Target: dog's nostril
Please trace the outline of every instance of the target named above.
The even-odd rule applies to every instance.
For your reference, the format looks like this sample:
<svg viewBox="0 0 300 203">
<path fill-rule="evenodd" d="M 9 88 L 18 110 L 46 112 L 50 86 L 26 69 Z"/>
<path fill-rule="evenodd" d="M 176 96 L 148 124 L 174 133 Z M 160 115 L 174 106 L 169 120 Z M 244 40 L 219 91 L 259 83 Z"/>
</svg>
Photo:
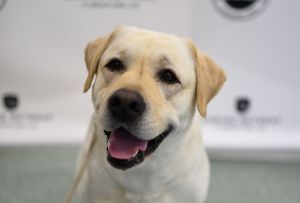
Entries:
<svg viewBox="0 0 300 203">
<path fill-rule="evenodd" d="M 118 90 L 113 94 L 109 100 L 108 107 L 112 115 L 116 118 L 122 121 L 131 121 L 142 115 L 145 109 L 145 105 L 143 97 L 138 93 L 138 92 L 125 89 L 122 89 Z"/>
</svg>

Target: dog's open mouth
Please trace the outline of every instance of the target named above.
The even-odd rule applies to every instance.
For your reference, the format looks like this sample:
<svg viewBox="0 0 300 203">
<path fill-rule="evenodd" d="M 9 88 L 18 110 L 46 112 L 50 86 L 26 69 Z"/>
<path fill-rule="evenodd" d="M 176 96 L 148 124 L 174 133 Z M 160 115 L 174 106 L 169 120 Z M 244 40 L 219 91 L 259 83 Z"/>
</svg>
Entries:
<svg viewBox="0 0 300 203">
<path fill-rule="evenodd" d="M 142 140 L 133 135 L 128 131 L 125 128 L 121 127 L 113 131 L 108 131 L 104 130 L 104 132 L 107 137 L 107 150 L 108 154 L 107 159 L 110 164 L 117 169 L 121 169 L 125 170 L 137 165 L 143 162 L 145 157 L 154 152 L 160 144 L 167 136 L 172 130 L 171 124 L 165 131 L 153 139 L 151 140 Z"/>
</svg>

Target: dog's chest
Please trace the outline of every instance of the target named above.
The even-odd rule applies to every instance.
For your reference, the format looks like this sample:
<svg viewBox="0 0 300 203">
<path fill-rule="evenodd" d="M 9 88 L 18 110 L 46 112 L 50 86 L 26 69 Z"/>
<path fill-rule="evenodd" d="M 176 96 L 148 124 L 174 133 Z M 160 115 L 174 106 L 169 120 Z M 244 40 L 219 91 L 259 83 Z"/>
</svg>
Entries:
<svg viewBox="0 0 300 203">
<path fill-rule="evenodd" d="M 126 198 L 131 199 L 134 203 L 134 199 L 154 199 L 160 196 L 165 192 L 165 188 L 172 179 L 172 175 L 165 170 L 161 169 L 149 170 L 144 170 L 138 167 L 137 170 L 127 171 L 119 173 L 119 172 L 112 174 L 114 179 L 118 182 L 123 189 L 125 193 Z"/>
</svg>

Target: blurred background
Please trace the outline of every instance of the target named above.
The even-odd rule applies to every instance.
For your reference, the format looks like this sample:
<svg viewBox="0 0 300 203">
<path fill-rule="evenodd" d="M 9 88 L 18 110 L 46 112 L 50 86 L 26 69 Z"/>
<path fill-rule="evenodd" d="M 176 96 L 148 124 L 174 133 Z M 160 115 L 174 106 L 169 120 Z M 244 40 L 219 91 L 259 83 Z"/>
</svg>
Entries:
<svg viewBox="0 0 300 203">
<path fill-rule="evenodd" d="M 197 115 L 202 126 L 205 144 L 212 162 L 212 173 L 211 188 L 207 202 L 255 203 L 300 203 L 300 110 L 298 106 L 300 102 L 300 23 L 300 2 L 295 0 L 286 1 L 274 0 L 78 0 L 0 0 L 0 203 L 19 203 L 62 202 L 73 178 L 77 153 L 85 135 L 90 117 L 93 111 L 90 92 L 83 95 L 83 85 L 87 73 L 84 61 L 84 48 L 89 41 L 111 32 L 116 26 L 125 24 L 173 34 L 193 39 L 201 50 L 209 55 L 226 70 L 228 79 L 221 92 L 210 104 L 208 110 L 208 117 L 204 120 Z"/>
</svg>

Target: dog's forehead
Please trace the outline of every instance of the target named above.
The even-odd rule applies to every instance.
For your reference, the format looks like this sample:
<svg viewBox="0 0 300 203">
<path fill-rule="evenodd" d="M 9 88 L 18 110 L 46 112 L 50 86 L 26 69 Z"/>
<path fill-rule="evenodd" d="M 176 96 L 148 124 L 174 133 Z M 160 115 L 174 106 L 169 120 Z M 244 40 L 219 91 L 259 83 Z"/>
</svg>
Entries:
<svg viewBox="0 0 300 203">
<path fill-rule="evenodd" d="M 133 42 L 139 42 L 143 41 L 143 43 L 150 44 L 154 43 L 157 44 L 157 43 L 170 44 L 179 43 L 180 41 L 181 40 L 177 37 L 173 35 L 169 35 L 164 33 L 157 32 L 143 29 L 135 28 L 126 28 L 128 27 L 120 29 L 120 30 L 118 34 L 118 38 L 126 40 L 125 39 L 129 40 Z"/>
<path fill-rule="evenodd" d="M 112 44 L 112 46 L 116 45 L 116 47 L 114 48 L 121 49 L 126 49 L 147 50 L 156 49 L 156 51 L 163 50 L 169 51 L 171 50 L 175 52 L 177 51 L 178 52 L 187 51 L 186 48 L 187 48 L 183 40 L 175 36 L 157 32 L 142 29 L 136 28 L 127 27 L 120 29 L 120 30 L 116 36 Z M 178 53 L 181 54 L 182 56 L 182 53 Z"/>
</svg>

